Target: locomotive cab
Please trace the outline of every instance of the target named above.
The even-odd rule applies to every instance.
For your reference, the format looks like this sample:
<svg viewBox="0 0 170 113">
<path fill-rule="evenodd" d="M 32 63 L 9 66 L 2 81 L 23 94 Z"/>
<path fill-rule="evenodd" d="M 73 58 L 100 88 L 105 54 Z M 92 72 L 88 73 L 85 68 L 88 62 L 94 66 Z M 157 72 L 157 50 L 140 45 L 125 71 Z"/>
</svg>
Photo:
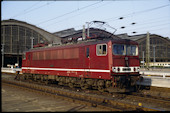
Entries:
<svg viewBox="0 0 170 113">
<path fill-rule="evenodd" d="M 138 54 L 138 45 L 137 43 L 133 41 L 126 40 L 122 43 L 118 42 L 112 42 L 112 58 L 113 62 L 111 69 L 112 86 L 116 88 L 111 88 L 115 90 L 118 89 L 120 93 L 121 91 L 119 90 L 122 90 L 124 92 L 134 91 L 136 88 L 136 81 L 138 81 L 140 77 L 139 71 L 140 67 L 139 59 Z"/>
<path fill-rule="evenodd" d="M 113 57 L 113 61 L 114 59 L 112 70 L 113 72 L 121 74 L 119 73 L 122 73 L 127 72 L 135 74 L 139 72 L 139 66 L 138 51 L 138 46 L 136 45 L 119 44 L 118 44 L 113 44 L 113 48 L 112 46 L 113 50 L 112 49 Z"/>
</svg>

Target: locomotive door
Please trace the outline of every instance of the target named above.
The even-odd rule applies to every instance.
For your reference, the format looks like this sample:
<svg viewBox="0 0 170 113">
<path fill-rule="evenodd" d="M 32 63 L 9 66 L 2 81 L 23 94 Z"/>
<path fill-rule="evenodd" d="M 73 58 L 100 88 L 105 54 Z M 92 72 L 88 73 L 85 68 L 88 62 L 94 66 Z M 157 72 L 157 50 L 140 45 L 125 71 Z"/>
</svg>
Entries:
<svg viewBox="0 0 170 113">
<path fill-rule="evenodd" d="M 90 47 L 88 46 L 86 47 L 85 48 L 85 72 L 84 76 L 86 77 L 90 77 L 91 74 L 90 69 Z"/>
<path fill-rule="evenodd" d="M 27 58 L 26 63 L 29 68 L 30 64 L 30 53 L 28 53 L 28 57 Z"/>
</svg>

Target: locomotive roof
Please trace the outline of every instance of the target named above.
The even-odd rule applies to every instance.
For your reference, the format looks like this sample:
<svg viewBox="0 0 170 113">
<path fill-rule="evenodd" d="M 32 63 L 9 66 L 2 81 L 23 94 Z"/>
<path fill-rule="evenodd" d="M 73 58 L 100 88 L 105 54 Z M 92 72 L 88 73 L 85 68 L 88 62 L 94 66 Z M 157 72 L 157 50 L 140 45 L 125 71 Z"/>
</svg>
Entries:
<svg viewBox="0 0 170 113">
<path fill-rule="evenodd" d="M 49 50 L 59 48 L 63 48 L 67 47 L 65 48 L 75 47 L 79 47 L 89 45 L 97 44 L 102 43 L 106 43 L 110 41 L 114 42 L 115 43 L 124 43 L 139 44 L 137 42 L 127 39 L 115 38 L 112 38 L 108 39 L 102 39 L 104 40 L 94 39 L 82 41 L 79 41 L 75 43 L 70 43 L 58 45 L 48 46 L 36 48 L 31 49 L 30 51 L 34 52 L 32 51 L 34 51 Z"/>
</svg>

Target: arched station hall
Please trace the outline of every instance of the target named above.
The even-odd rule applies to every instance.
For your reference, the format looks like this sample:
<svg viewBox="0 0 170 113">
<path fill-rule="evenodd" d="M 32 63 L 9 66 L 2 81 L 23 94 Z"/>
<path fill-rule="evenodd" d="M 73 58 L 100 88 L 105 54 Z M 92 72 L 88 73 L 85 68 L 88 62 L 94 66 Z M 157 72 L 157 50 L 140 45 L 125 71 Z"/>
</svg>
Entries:
<svg viewBox="0 0 170 113">
<path fill-rule="evenodd" d="M 30 38 L 33 38 L 33 45 L 35 45 L 43 42 L 44 43 L 48 44 L 51 43 L 61 43 L 61 39 L 55 35 L 44 30 L 33 25 L 29 24 L 25 22 L 12 19 L 8 20 L 5 20 L 1 21 L 1 54 L 3 59 L 2 60 L 2 67 L 7 67 L 8 64 L 12 65 L 16 65 L 14 64 L 17 63 L 19 64 L 19 67 L 21 67 L 22 61 L 22 55 L 24 51 L 28 51 L 32 46 L 32 39 Z"/>
</svg>

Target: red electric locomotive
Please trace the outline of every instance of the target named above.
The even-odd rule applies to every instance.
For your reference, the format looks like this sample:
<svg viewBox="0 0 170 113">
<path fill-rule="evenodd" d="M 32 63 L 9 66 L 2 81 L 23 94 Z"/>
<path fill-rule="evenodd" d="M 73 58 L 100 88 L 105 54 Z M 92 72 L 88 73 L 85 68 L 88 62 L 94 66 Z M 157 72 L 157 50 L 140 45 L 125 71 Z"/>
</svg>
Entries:
<svg viewBox="0 0 170 113">
<path fill-rule="evenodd" d="M 30 51 L 26 52 L 22 62 L 22 70 L 24 79 L 40 80 L 44 82 L 55 82 L 61 85 L 67 85 L 71 87 L 80 87 L 83 89 L 89 88 L 93 88 L 97 89 L 101 91 L 105 91 L 106 90 L 110 92 L 125 92 L 135 88 L 136 84 L 137 79 L 138 81 L 140 77 L 139 70 L 140 65 L 139 62 L 138 49 L 138 45 L 135 41 L 120 39 L 111 39 L 97 40 L 95 39 L 90 41 L 86 41 L 73 44 L 60 45 L 56 46 L 48 47 L 35 48 Z"/>
</svg>

